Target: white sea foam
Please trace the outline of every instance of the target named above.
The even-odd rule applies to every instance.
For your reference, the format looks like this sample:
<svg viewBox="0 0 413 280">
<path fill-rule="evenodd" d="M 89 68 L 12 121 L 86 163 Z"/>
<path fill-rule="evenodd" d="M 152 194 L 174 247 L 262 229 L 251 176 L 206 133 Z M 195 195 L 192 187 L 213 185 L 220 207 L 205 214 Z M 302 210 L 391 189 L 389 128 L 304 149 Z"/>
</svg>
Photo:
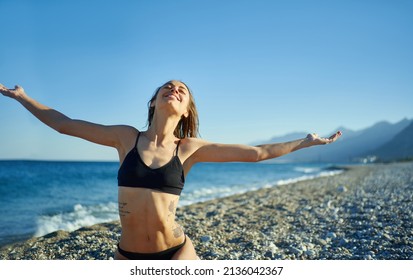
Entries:
<svg viewBox="0 0 413 280">
<path fill-rule="evenodd" d="M 321 177 L 325 177 L 337 175 L 343 172 L 342 170 L 336 170 L 332 171 L 322 171 L 315 175 L 306 175 L 295 178 L 292 178 L 280 180 L 276 182 L 276 185 L 284 185 L 298 182 L 302 181 L 309 180 Z"/>
<path fill-rule="evenodd" d="M 318 167 L 295 167 L 294 169 L 295 171 L 307 174 L 319 172 L 321 169 Z"/>
<path fill-rule="evenodd" d="M 43 215 L 38 217 L 37 222 L 37 228 L 35 236 L 42 236 L 57 230 L 73 231 L 82 227 L 115 220 L 118 219 L 118 204 L 111 202 L 110 203 L 88 206 L 84 206 L 80 204 L 74 205 L 73 210 L 68 212 L 51 215 Z"/>
</svg>

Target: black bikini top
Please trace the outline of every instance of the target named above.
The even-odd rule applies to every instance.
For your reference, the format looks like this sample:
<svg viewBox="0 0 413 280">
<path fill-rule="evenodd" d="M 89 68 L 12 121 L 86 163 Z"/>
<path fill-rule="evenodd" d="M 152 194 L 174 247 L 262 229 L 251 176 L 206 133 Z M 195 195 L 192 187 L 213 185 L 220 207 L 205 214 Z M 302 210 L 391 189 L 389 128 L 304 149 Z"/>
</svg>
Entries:
<svg viewBox="0 0 413 280">
<path fill-rule="evenodd" d="M 176 195 L 180 195 L 184 185 L 185 181 L 184 173 L 182 164 L 178 156 L 178 152 L 180 141 L 178 143 L 176 149 L 176 153 L 168 163 L 158 168 L 153 169 L 146 165 L 141 158 L 137 148 L 140 133 L 138 133 L 134 148 L 128 153 L 118 171 L 118 186 L 142 188 L 152 189 Z"/>
</svg>

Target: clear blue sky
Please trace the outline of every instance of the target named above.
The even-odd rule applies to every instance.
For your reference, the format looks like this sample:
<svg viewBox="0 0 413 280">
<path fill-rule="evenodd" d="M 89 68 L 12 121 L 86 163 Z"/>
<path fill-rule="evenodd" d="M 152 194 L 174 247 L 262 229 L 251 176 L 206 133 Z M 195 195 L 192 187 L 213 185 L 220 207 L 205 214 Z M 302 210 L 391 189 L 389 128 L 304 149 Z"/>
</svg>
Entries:
<svg viewBox="0 0 413 280">
<path fill-rule="evenodd" d="M 182 79 L 193 90 L 199 111 L 201 136 L 209 141 L 229 143 L 245 143 L 297 131 L 311 131 L 326 135 L 341 126 L 353 129 L 361 129 L 383 120 L 394 122 L 413 116 L 413 1 L 262 1 L 258 0 L 242 1 L 114 1 L 30 1 L 0 0 L 1 21 L 0 28 L 0 83 L 10 87 L 19 84 L 35 99 L 72 117 L 104 124 L 130 124 L 142 130 L 146 124 L 147 102 L 156 88 L 169 79 Z M 13 100 L 0 96 L 0 158 L 117 160 L 117 154 L 114 150 L 56 133 L 39 122 Z"/>
</svg>

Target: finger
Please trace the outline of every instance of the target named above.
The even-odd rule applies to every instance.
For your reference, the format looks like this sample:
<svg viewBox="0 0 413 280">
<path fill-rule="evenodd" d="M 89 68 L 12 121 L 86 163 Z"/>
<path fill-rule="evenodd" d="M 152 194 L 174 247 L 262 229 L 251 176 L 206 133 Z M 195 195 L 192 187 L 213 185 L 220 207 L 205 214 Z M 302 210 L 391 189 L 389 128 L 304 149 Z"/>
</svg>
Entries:
<svg viewBox="0 0 413 280">
<path fill-rule="evenodd" d="M 328 138 L 329 141 L 330 139 L 330 142 L 334 142 L 335 141 L 342 135 L 341 131 L 339 131 L 337 132 Z"/>
<path fill-rule="evenodd" d="M 335 135 L 336 140 L 337 138 L 341 137 L 342 133 L 341 131 L 337 131 L 337 132 Z"/>
<path fill-rule="evenodd" d="M 3 94 L 9 91 L 6 87 L 1 84 L 0 85 L 0 92 Z"/>
<path fill-rule="evenodd" d="M 0 84 L 0 90 L 3 92 L 9 92 L 12 90 L 6 87 L 2 84 Z"/>
</svg>

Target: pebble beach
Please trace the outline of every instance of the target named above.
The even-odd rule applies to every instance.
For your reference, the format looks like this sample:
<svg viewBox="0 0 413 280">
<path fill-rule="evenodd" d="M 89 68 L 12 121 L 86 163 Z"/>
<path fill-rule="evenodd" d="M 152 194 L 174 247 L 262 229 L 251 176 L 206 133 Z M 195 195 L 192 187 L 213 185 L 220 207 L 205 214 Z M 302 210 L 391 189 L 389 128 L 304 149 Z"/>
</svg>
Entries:
<svg viewBox="0 0 413 280">
<path fill-rule="evenodd" d="M 193 242 L 200 258 L 206 260 L 306 260 L 362 260 L 413 260 L 413 161 L 403 163 L 379 164 L 346 167 L 344 172 L 338 175 L 320 178 L 267 188 L 177 208 L 177 219 Z M 120 226 L 118 221 L 81 228 L 73 232 L 57 231 L 44 236 L 5 246 L 0 249 L 0 260 L 54 260 L 104 260 L 113 259 L 113 254 L 120 236 Z"/>
</svg>

